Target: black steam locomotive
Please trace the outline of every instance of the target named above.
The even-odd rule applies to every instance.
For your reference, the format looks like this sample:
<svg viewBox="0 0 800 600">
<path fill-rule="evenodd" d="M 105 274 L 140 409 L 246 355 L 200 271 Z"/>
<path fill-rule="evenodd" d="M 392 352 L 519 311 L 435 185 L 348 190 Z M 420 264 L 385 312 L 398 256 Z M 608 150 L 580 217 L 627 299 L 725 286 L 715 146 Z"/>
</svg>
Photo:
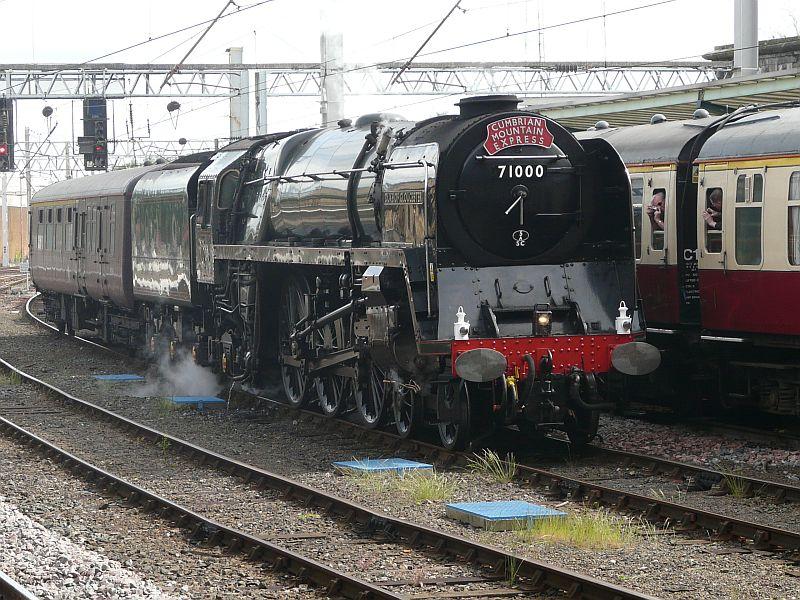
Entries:
<svg viewBox="0 0 800 600">
<path fill-rule="evenodd" d="M 513 95 L 462 99 L 459 114 L 412 123 L 387 113 L 340 121 L 337 128 L 301 130 L 239 140 L 216 152 L 192 155 L 168 164 L 120 171 L 55 184 L 37 193 L 31 205 L 31 270 L 50 319 L 67 332 L 92 328 L 107 341 L 174 354 L 182 349 L 231 378 L 259 383 L 271 366 L 278 369 L 288 403 L 298 407 L 311 402 L 330 417 L 354 410 L 369 428 L 391 423 L 406 437 L 418 423 L 437 425 L 443 445 L 456 448 L 498 425 L 516 424 L 529 431 L 564 429 L 574 441 L 585 442 L 595 434 L 606 378 L 613 368 L 640 375 L 656 367 L 658 358 L 646 344 L 634 340 L 642 333 L 637 304 L 629 178 L 621 159 L 604 139 L 577 141 L 566 129 L 540 115 L 519 111 Z"/>
</svg>

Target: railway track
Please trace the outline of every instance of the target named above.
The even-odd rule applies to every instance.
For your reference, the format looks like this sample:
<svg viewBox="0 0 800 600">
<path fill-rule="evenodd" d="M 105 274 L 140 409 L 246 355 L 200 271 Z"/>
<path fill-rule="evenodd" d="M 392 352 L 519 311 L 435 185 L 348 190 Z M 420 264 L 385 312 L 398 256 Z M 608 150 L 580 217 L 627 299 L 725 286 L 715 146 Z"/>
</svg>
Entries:
<svg viewBox="0 0 800 600">
<path fill-rule="evenodd" d="M 0 600 L 37 600 L 36 596 L 19 584 L 8 575 L 2 571 L 0 571 Z"/>
<path fill-rule="evenodd" d="M 661 525 L 672 525 L 687 533 L 696 532 L 712 534 L 721 539 L 751 541 L 758 549 L 789 553 L 787 557 L 795 561 L 800 555 L 800 533 L 699 509 L 691 506 L 638 494 L 586 480 L 581 480 L 528 464 L 517 464 L 517 481 L 543 489 L 553 498 L 565 498 L 615 510 L 639 512 L 651 522 Z M 403 439 L 389 432 L 366 429 L 346 420 L 330 420 L 319 414 L 304 408 L 302 417 L 332 427 L 352 428 L 354 435 L 372 443 L 381 443 L 393 451 L 401 449 L 409 450 L 424 459 L 446 465 L 467 467 L 473 454 L 465 452 L 452 452 L 433 444 L 420 441 Z M 611 451 L 609 455 L 616 455 L 643 465 L 654 464 L 654 470 L 671 476 L 686 472 L 695 473 L 702 471 L 722 477 L 726 475 L 691 465 L 685 465 L 686 471 L 680 471 L 684 464 L 630 453 Z M 788 490 L 782 498 L 797 498 L 800 488 L 776 483 L 777 488 Z M 287 410 L 296 410 L 272 399 L 259 397 L 259 401 L 268 402 Z M 751 489 L 756 489 L 760 480 L 743 478 L 749 481 Z"/>
<path fill-rule="evenodd" d="M 800 533 L 705 510 L 684 504 L 635 493 L 592 481 L 580 479 L 522 462 L 518 467 L 517 477 L 520 482 L 540 488 L 553 498 L 566 498 L 616 510 L 638 512 L 651 522 L 661 525 L 672 525 L 684 532 L 710 534 L 722 539 L 750 542 L 758 549 L 787 553 L 787 557 L 793 560 L 800 558 Z M 467 466 L 472 453 L 448 451 L 437 445 L 415 440 L 403 439 L 393 433 L 376 429 L 367 429 L 345 419 L 330 420 L 314 410 L 302 409 L 299 414 L 326 427 L 347 428 L 354 436 L 385 446 L 389 451 L 407 450 L 424 459 L 446 465 Z M 662 475 L 673 479 L 692 478 L 716 493 L 723 494 L 728 492 L 732 478 L 730 474 L 687 463 L 624 451 L 592 446 L 590 452 L 618 461 L 621 466 L 634 465 L 656 475 Z M 736 474 L 737 493 L 743 496 L 758 496 L 773 502 L 800 502 L 800 487 L 788 484 Z M 256 400 L 295 414 L 297 410 L 275 399 L 258 396 Z M 31 306 L 32 298 L 25 307 L 30 318 L 51 329 L 55 328 L 34 315 Z M 76 339 L 118 354 L 115 350 L 83 338 Z M 254 397 L 248 392 L 239 392 L 245 396 Z"/>
<path fill-rule="evenodd" d="M 489 587 L 475 590 L 469 596 L 497 597 L 520 594 L 536 597 L 543 593 L 566 593 L 575 598 L 642 599 L 648 596 L 546 563 L 520 557 L 484 544 L 393 517 L 209 450 L 135 422 L 72 395 L 30 375 L 0 359 L 0 366 L 52 396 L 56 396 L 71 410 L 80 409 L 80 414 L 103 420 L 128 432 L 130 437 L 144 440 L 145 446 L 167 448 L 179 459 L 200 463 L 232 476 L 265 493 L 279 496 L 282 502 L 292 503 L 306 511 L 315 511 L 350 528 L 380 539 L 383 544 L 394 544 L 416 553 L 424 553 L 439 562 L 468 566 L 475 574 L 459 579 L 476 581 Z M 333 594 L 362 598 L 392 598 L 405 597 L 395 591 L 403 581 L 379 585 L 354 578 L 349 574 L 320 565 L 301 554 L 289 553 L 286 549 L 203 516 L 202 512 L 178 504 L 97 467 L 35 434 L 4 419 L 0 423 L 3 431 L 58 457 L 66 466 L 87 476 L 109 491 L 177 523 L 208 542 L 256 557 L 265 556 L 271 565 L 286 570 L 303 580 L 315 583 Z M 514 588 L 509 588 L 507 583 L 498 588 L 497 583 L 509 578 L 509 569 L 513 569 Z M 459 597 L 454 590 L 451 597 Z"/>
<path fill-rule="evenodd" d="M 615 510 L 640 513 L 651 522 L 660 525 L 672 525 L 689 534 L 693 532 L 725 539 L 750 542 L 758 549 L 787 553 L 788 559 L 797 560 L 800 555 L 800 533 L 701 509 L 689 505 L 628 491 L 593 481 L 579 479 L 523 462 L 518 465 L 517 477 L 520 482 L 542 489 L 553 498 L 565 498 Z M 330 419 L 313 410 L 302 409 L 299 414 L 326 427 L 347 428 L 352 435 L 383 446 L 389 451 L 407 450 L 422 458 L 444 465 L 467 466 L 472 453 L 448 451 L 437 445 L 417 440 L 404 439 L 390 432 L 377 429 L 367 429 L 345 419 Z M 670 478 L 691 477 L 720 494 L 725 493 L 731 479 L 730 474 L 682 462 L 629 452 L 592 446 L 591 451 L 619 462 L 620 466 L 635 465 L 657 475 L 662 475 Z M 800 502 L 800 487 L 736 474 L 737 494 L 759 496 L 774 502 Z M 277 400 L 240 391 L 243 395 L 297 415 L 297 410 Z M 35 315 L 31 308 L 32 298 L 25 307 L 28 316 L 43 326 L 56 329 Z M 83 338 L 75 338 L 119 355 L 115 350 Z"/>
</svg>

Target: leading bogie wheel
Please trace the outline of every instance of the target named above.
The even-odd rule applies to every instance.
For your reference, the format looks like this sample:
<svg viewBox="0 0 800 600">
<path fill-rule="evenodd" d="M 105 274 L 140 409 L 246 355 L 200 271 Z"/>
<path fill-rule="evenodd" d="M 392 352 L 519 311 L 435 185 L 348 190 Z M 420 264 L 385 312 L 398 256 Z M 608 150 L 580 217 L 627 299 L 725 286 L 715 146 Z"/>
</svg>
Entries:
<svg viewBox="0 0 800 600">
<path fill-rule="evenodd" d="M 437 423 L 441 444 L 448 450 L 464 450 L 471 440 L 472 407 L 470 401 L 470 391 L 467 382 L 463 380 L 456 380 L 439 385 L 440 402 L 457 418 Z"/>
<path fill-rule="evenodd" d="M 566 422 L 565 430 L 568 438 L 573 445 L 579 449 L 584 447 L 596 437 L 599 425 L 599 411 L 593 410 L 575 409 L 573 417 Z"/>
<path fill-rule="evenodd" d="M 293 355 L 292 347 L 293 343 L 290 336 L 298 322 L 305 318 L 307 312 L 304 289 L 300 280 L 293 278 L 289 278 L 284 282 L 281 292 L 281 298 L 278 321 L 279 359 L 281 378 L 285 395 L 289 404 L 296 408 L 302 407 L 307 401 L 306 389 L 307 385 L 307 376 L 304 368 L 300 365 L 289 363 L 287 359 Z"/>
<path fill-rule="evenodd" d="M 412 436 L 417 424 L 417 419 L 419 408 L 417 407 L 419 394 L 413 388 L 403 385 L 397 385 L 393 387 L 390 395 L 391 401 L 391 408 L 397 434 L 402 438 L 408 438 Z"/>
</svg>

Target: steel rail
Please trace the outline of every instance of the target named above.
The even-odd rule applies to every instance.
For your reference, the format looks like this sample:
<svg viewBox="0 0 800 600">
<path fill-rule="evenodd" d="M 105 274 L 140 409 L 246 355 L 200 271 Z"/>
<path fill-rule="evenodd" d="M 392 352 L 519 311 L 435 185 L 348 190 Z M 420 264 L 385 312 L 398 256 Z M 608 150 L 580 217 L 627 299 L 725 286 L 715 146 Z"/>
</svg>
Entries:
<svg viewBox="0 0 800 600">
<path fill-rule="evenodd" d="M 570 597 L 591 600 L 641 600 L 653 597 L 554 565 L 515 555 L 501 549 L 371 510 L 362 505 L 223 455 L 154 429 L 70 394 L 21 370 L 0 357 L 0 368 L 14 373 L 35 386 L 93 414 L 153 441 L 168 440 L 171 451 L 182 452 L 231 475 L 240 477 L 262 489 L 269 488 L 279 491 L 284 498 L 324 512 L 332 517 L 341 518 L 372 531 L 381 533 L 410 547 L 429 548 L 438 554 L 482 566 L 490 565 L 493 574 L 505 574 L 511 567 L 522 586 L 521 592 L 547 590 L 569 593 Z M 213 541 L 229 543 L 236 537 L 244 542 L 243 534 L 239 532 L 232 534 L 221 533 L 222 539 Z M 149 493 L 148 498 L 157 502 L 158 497 Z M 6 419 L 0 419 L 0 425 L 5 424 Z M 80 460 L 70 455 L 68 460 Z M 234 548 L 242 543 L 236 541 Z M 189 514 L 188 509 L 180 509 Z"/>
<path fill-rule="evenodd" d="M 722 492 L 730 493 L 729 485 L 731 478 L 741 482 L 743 486 L 742 492 L 743 496 L 760 496 L 775 502 L 787 502 L 796 503 L 800 502 L 800 487 L 786 483 L 758 478 L 747 475 L 731 474 L 690 463 L 622 450 L 599 446 L 590 446 L 591 451 L 618 458 L 625 464 L 632 464 L 646 469 L 656 474 L 661 474 L 673 477 L 683 475 L 694 477 L 714 486 Z"/>
<path fill-rule="evenodd" d="M 0 570 L 0 600 L 37 600 L 37 597 L 14 580 L 7 574 Z"/>
<path fill-rule="evenodd" d="M 642 512 L 650 522 L 677 525 L 683 530 L 704 530 L 714 533 L 721 539 L 739 539 L 752 541 L 758 548 L 776 551 L 788 550 L 796 553 L 800 552 L 800 533 L 732 517 L 677 503 L 641 495 L 592 482 L 569 477 L 555 472 L 524 464 L 519 464 L 517 476 L 525 482 L 538 487 L 544 487 L 549 494 L 555 497 L 568 497 L 575 501 L 583 501 L 613 509 Z M 395 449 L 410 449 L 430 460 L 446 464 L 456 464 L 466 466 L 471 455 L 467 453 L 448 451 L 439 446 L 416 440 L 403 439 L 392 433 L 376 429 L 371 430 L 342 419 L 331 420 L 319 413 L 303 408 L 300 413 L 319 422 L 330 423 L 358 431 L 362 437 L 370 437 L 378 442 L 390 440 Z M 296 413 L 296 409 L 274 399 L 257 396 L 260 400 Z M 665 473 L 676 468 L 671 461 L 648 457 L 649 461 L 661 464 Z M 25 308 L 31 318 L 53 329 L 58 330 L 35 316 L 29 308 L 34 298 L 30 298 Z M 104 349 L 114 351 L 84 338 L 76 338 Z M 722 478 L 726 474 L 705 470 Z M 761 480 L 751 480 L 751 490 Z M 100 411 L 111 412 L 96 406 Z M 776 500 L 781 500 L 783 496 L 777 495 Z M 53 387 L 43 382 L 39 382 L 45 386 Z M 216 460 L 225 458 L 218 455 Z M 0 364 L 6 364 L 1 358 Z"/>
<path fill-rule="evenodd" d="M 0 416 L 0 430 L 13 439 L 34 447 L 69 470 L 77 473 L 107 492 L 125 499 L 132 505 L 138 506 L 190 532 L 193 540 L 205 541 L 211 545 L 225 547 L 228 551 L 246 555 L 247 559 L 267 561 L 273 568 L 293 575 L 303 582 L 318 587 L 324 587 L 328 592 L 348 598 L 364 600 L 368 598 L 398 600 L 404 598 L 382 588 L 265 540 L 226 526 L 203 516 L 102 469 L 74 455 Z"/>
<path fill-rule="evenodd" d="M 732 517 L 673 502 L 658 499 L 571 477 L 523 463 L 517 465 L 517 479 L 532 486 L 545 488 L 548 495 L 555 498 L 567 498 L 620 511 L 636 511 L 641 513 L 650 521 L 657 524 L 677 526 L 681 531 L 706 531 L 714 533 L 721 539 L 737 539 L 753 541 L 757 548 L 779 552 L 785 550 L 795 553 L 800 552 L 800 533 Z M 340 419 L 333 420 L 303 408 L 303 415 L 318 422 L 326 422 L 338 427 L 353 428 L 359 437 L 378 442 L 392 440 L 392 448 L 411 450 L 421 457 L 448 465 L 468 466 L 473 454 L 449 451 L 439 446 L 417 440 L 404 439 L 390 432 L 367 429 L 351 422 Z M 269 398 L 259 397 L 259 400 L 270 402 L 295 412 L 294 408 Z"/>
</svg>

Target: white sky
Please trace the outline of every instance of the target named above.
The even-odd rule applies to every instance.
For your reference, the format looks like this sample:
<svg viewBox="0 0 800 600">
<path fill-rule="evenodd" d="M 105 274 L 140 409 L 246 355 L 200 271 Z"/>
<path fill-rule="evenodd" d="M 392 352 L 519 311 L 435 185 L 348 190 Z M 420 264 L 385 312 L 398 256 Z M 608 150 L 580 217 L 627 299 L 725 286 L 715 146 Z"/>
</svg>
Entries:
<svg viewBox="0 0 800 600">
<path fill-rule="evenodd" d="M 676 0 L 671 3 L 520 36 L 421 57 L 419 61 L 619 60 L 626 61 L 697 60 L 716 45 L 733 43 L 733 0 Z M 135 3 L 118 1 L 0 0 L 0 18 L 4 40 L 0 63 L 45 63 L 81 62 L 215 16 L 226 0 L 140 0 Z M 245 62 L 318 62 L 321 0 L 275 0 L 219 22 L 201 43 L 188 62 L 227 63 L 227 47 L 243 46 Z M 343 30 L 345 62 L 366 64 L 386 60 L 404 60 L 413 52 L 452 5 L 454 0 L 328 0 L 326 25 Z M 425 51 L 435 51 L 478 40 L 642 6 L 658 0 L 464 0 Z M 227 102 L 216 99 L 181 99 L 182 112 L 175 125 L 167 117 L 167 99 L 133 101 L 136 135 L 147 135 L 145 123 L 150 120 L 153 140 L 208 139 L 228 136 Z M 49 129 L 40 112 L 46 103 L 56 110 L 50 123 L 60 123 L 51 139 L 63 141 L 70 138 L 72 111 L 76 136 L 80 131 L 81 101 L 17 101 L 18 121 L 17 140 L 21 140 L 26 124 L 34 141 L 43 139 Z M 457 98 L 369 97 L 349 97 L 345 108 L 348 115 L 389 109 L 417 119 L 450 110 Z M 198 28 L 106 58 L 101 62 L 174 63 L 180 59 L 202 29 Z M 761 0 L 759 10 L 759 38 L 764 39 L 800 34 L 800 3 L 796 0 Z M 319 105 L 315 98 L 277 98 L 269 101 L 269 131 L 316 125 L 319 121 Z M 116 136 L 125 136 L 128 101 L 113 101 Z M 243 8 L 257 0 L 236 0 Z"/>
</svg>

